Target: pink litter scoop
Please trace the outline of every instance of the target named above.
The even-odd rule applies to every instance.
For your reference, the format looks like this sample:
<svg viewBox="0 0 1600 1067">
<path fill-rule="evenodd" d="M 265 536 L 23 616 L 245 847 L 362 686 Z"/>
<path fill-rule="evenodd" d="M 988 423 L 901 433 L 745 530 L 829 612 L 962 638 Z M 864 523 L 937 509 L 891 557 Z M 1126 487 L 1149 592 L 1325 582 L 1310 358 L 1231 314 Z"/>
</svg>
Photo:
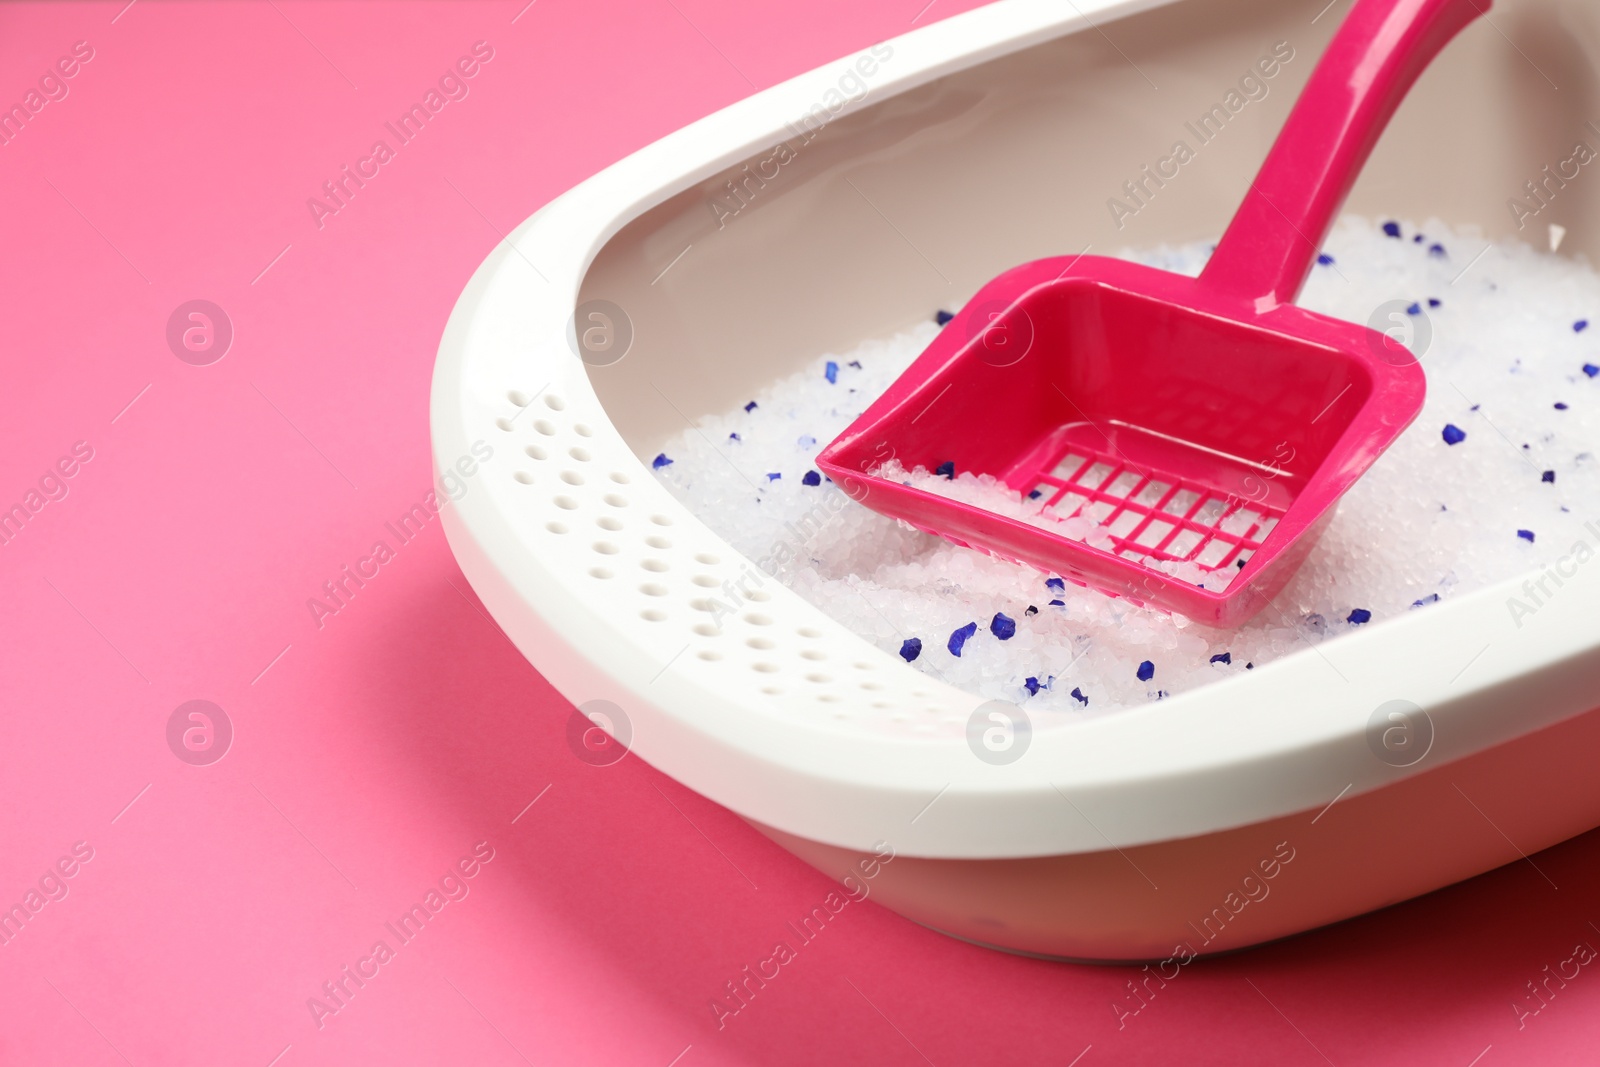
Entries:
<svg viewBox="0 0 1600 1067">
<path fill-rule="evenodd" d="M 1099 256 L 1053 257 L 1016 267 L 983 287 L 891 387 L 819 455 L 819 466 L 859 502 L 956 543 L 1029 564 L 1102 592 L 1227 628 L 1244 623 L 1285 586 L 1332 518 L 1338 500 L 1415 418 L 1424 402 L 1425 376 L 1411 353 L 1382 333 L 1293 306 L 1340 206 L 1383 129 L 1415 80 L 1454 35 L 1490 7 L 1490 0 L 1358 0 L 1330 45 L 1211 260 L 1197 279 Z M 992 475 L 1038 506 L 1046 528 L 916 488 L 878 472 L 890 459 L 908 470 Z"/>
</svg>

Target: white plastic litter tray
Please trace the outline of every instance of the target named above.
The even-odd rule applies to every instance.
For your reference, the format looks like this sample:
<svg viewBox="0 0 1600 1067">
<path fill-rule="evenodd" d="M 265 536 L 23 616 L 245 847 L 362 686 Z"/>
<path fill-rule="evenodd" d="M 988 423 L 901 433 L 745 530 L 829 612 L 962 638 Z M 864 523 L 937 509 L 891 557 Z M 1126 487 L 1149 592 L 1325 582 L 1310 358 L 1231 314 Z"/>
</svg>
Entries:
<svg viewBox="0 0 1600 1067">
<path fill-rule="evenodd" d="M 732 810 L 829 875 L 843 878 L 875 845 L 895 851 L 871 887 L 878 901 L 935 929 L 1006 949 L 1079 959 L 1148 959 L 1240 948 L 1359 914 L 1513 861 L 1600 824 L 1591 764 L 1600 751 L 1600 567 L 1564 563 L 1534 616 L 1514 619 L 1506 603 L 1523 581 L 1450 600 L 1149 706 L 1035 734 L 1020 760 L 991 766 L 969 749 L 966 724 L 980 701 L 865 643 L 735 553 L 660 486 L 647 465 L 667 437 L 816 358 L 953 308 L 1000 270 L 1040 256 L 1217 235 L 1347 6 L 1246 1 L 1005 0 L 893 39 L 743 100 L 624 159 L 542 208 L 486 259 L 461 295 L 440 345 L 431 410 L 435 464 L 442 472 L 484 440 L 496 450 L 481 482 L 444 514 L 449 542 L 476 592 L 529 661 L 576 705 L 608 700 L 624 713 L 631 753 Z M 1503 0 L 1426 73 L 1379 146 L 1349 205 L 1357 213 L 1479 224 L 1489 238 L 1518 234 L 1507 201 L 1582 140 L 1600 146 L 1593 4 Z M 1253 116 L 1218 137 L 1130 223 L 1105 203 L 1280 40 L 1297 51 Z M 1518 236 L 1543 243 L 1550 223 L 1569 230 L 1562 255 L 1600 251 L 1600 174 L 1575 179 Z M 588 345 L 580 360 L 571 339 L 579 305 Z M 831 487 L 831 506 L 857 506 Z"/>
</svg>

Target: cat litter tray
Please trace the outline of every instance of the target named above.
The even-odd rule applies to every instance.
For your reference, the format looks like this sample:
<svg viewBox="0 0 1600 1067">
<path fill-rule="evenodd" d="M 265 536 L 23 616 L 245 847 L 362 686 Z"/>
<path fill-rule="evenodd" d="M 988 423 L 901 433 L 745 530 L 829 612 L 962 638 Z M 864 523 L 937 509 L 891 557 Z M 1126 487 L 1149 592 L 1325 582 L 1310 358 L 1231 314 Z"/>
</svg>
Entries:
<svg viewBox="0 0 1600 1067">
<path fill-rule="evenodd" d="M 539 210 L 485 260 L 458 301 L 441 344 L 430 406 L 435 464 L 441 474 L 485 440 L 495 457 L 444 517 L 449 543 L 475 591 L 527 659 L 595 722 L 599 749 L 614 743 L 734 812 L 817 869 L 840 880 L 892 848 L 894 862 L 875 866 L 872 898 L 918 923 L 988 946 L 1069 959 L 1142 960 L 1238 949 L 1350 917 L 1488 871 L 1600 824 L 1600 793 L 1586 786 L 1600 741 L 1600 566 L 1565 566 L 1554 586 L 1542 570 L 1372 625 L 1188 692 L 1089 721 L 1037 728 L 878 649 L 757 569 L 678 502 L 649 469 L 664 440 L 815 360 L 960 305 L 1001 269 L 1044 256 L 1216 236 L 1342 13 L 1255 1 L 1004 0 L 880 43 L 732 105 L 622 160 Z M 1570 151 L 1600 107 L 1600 18 L 1577 2 L 1502 0 L 1425 74 L 1383 138 L 1348 205 L 1359 214 L 1477 223 L 1488 237 L 1540 241 L 1563 228 L 1562 255 L 1600 253 L 1600 188 L 1570 181 L 1531 221 L 1508 213 L 1506 200 Z M 1182 172 L 1128 212 L 1107 210 L 1111 199 L 1280 41 L 1295 50 L 1251 115 L 1209 140 Z M 997 720 L 1020 742 L 998 759 L 977 740 Z M 1541 578 L 1550 592 L 1530 616 L 1507 606 Z"/>
</svg>

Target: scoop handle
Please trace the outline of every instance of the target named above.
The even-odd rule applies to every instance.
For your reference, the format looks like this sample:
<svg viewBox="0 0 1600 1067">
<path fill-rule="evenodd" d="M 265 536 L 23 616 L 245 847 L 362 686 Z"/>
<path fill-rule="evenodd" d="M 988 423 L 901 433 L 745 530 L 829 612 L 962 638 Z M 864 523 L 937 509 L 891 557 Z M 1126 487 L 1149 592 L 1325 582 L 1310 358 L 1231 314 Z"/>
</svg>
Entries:
<svg viewBox="0 0 1600 1067">
<path fill-rule="evenodd" d="M 1384 128 L 1422 71 L 1460 30 L 1490 9 L 1493 0 L 1358 0 L 1328 47 L 1223 238 L 1201 275 L 1201 283 L 1214 291 L 1254 303 L 1258 311 L 1295 300 L 1330 227 Z"/>
</svg>

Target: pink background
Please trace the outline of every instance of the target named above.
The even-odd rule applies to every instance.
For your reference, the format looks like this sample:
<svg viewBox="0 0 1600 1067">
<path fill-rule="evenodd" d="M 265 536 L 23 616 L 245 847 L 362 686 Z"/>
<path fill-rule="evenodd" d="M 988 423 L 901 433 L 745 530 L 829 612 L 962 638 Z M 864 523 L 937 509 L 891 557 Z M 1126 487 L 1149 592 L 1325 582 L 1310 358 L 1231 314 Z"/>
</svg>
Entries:
<svg viewBox="0 0 1600 1067">
<path fill-rule="evenodd" d="M 1600 1039 L 1600 978 L 1584 971 L 1520 1031 L 1511 1003 L 1581 940 L 1600 945 L 1600 839 L 1593 834 L 1535 857 L 1546 878 L 1520 860 L 1467 884 L 1287 943 L 1189 967 L 1119 1031 L 1111 1006 L 1133 972 L 1011 958 L 932 934 L 870 903 L 852 906 L 720 1031 L 708 1003 L 831 886 L 738 820 L 630 757 L 609 768 L 580 763 L 564 739 L 570 709 L 486 620 L 433 522 L 320 630 L 305 604 L 429 489 L 427 396 L 436 343 L 459 290 L 502 233 L 566 188 L 678 126 L 820 63 L 908 29 L 923 0 L 812 0 L 775 6 L 720 0 L 206 5 L 106 5 L 0 6 L 0 105 L 18 101 L 55 60 L 86 39 L 95 55 L 1 152 L 5 374 L 0 397 L 0 508 L 19 501 L 80 440 L 94 455 L 0 552 L 5 740 L 0 752 L 0 906 L 16 904 L 81 840 L 94 854 L 0 951 L 0 1062 L 7 1064 L 434 1064 L 1077 1063 L 1496 1064 L 1561 1062 Z M 305 203 L 479 39 L 495 49 L 469 89 L 319 230 Z M 193 367 L 167 349 L 165 324 L 177 305 L 199 297 L 225 308 L 237 335 L 221 361 Z M 219 704 L 236 730 L 225 759 L 200 767 L 176 759 L 165 734 L 173 709 L 194 698 Z M 482 840 L 494 856 L 408 945 L 384 930 Z M 306 1001 L 384 938 L 395 955 L 320 1029 Z M 919 25 L 973 5 L 936 0 Z"/>
</svg>

